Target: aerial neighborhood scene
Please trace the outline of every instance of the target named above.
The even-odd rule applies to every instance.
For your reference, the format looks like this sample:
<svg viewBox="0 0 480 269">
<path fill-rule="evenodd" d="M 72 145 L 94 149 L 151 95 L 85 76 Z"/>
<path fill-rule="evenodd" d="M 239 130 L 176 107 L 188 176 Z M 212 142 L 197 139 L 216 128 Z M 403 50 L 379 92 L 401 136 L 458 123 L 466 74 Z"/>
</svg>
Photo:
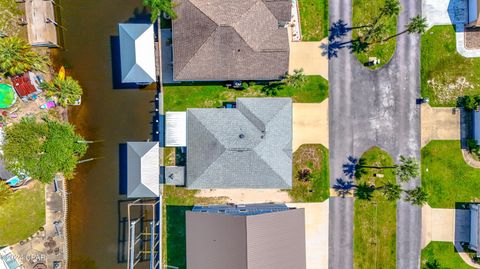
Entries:
<svg viewBox="0 0 480 269">
<path fill-rule="evenodd" d="M 354 269 L 455 269 L 480 268 L 480 0 L 0 0 L 0 269 Z"/>
</svg>

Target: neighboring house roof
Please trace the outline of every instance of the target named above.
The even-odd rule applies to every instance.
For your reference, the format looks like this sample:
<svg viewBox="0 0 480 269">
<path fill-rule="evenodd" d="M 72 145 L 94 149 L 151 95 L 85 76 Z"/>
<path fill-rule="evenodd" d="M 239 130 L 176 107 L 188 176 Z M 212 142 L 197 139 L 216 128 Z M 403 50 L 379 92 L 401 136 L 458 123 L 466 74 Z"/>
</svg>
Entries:
<svg viewBox="0 0 480 269">
<path fill-rule="evenodd" d="M 468 2 L 468 22 L 470 26 L 479 26 L 480 24 L 480 0 L 467 0 Z"/>
<path fill-rule="evenodd" d="M 246 216 L 277 212 L 289 210 L 288 206 L 284 204 L 263 203 L 265 204 L 241 204 L 237 205 L 233 204 L 221 205 L 215 205 L 195 206 L 192 208 L 192 212 L 214 213 L 237 216 Z"/>
<path fill-rule="evenodd" d="M 187 268 L 192 269 L 272 269 L 306 269 L 305 232 L 305 218 L 304 209 L 291 209 L 291 210 L 247 216 L 234 216 L 222 214 L 194 212 L 186 211 Z"/>
<path fill-rule="evenodd" d="M 158 197 L 160 192 L 160 175 L 159 152 L 159 146 L 158 142 L 127 142 L 127 197 L 137 198 L 148 197 Z"/>
<path fill-rule="evenodd" d="M 269 80 L 280 79 L 288 70 L 289 46 L 287 28 L 279 26 L 280 22 L 290 21 L 291 13 L 291 0 L 286 0 L 178 0 L 175 9 L 178 15 L 177 19 L 173 20 L 173 46 L 174 80 L 204 80 L 208 81 L 223 80 Z"/>
<path fill-rule="evenodd" d="M 122 83 L 152 83 L 156 81 L 155 57 L 154 40 L 154 30 L 152 24 L 142 24 L 126 23 L 124 24 L 119 24 L 120 53 L 121 61 L 121 71 Z"/>
<path fill-rule="evenodd" d="M 188 109 L 187 114 L 187 175 L 186 186 L 191 189 L 218 188 L 277 188 L 281 189 L 292 188 L 292 102 L 290 98 L 238 98 L 236 109 Z"/>
<path fill-rule="evenodd" d="M 479 205 L 477 204 L 471 204 L 470 207 L 470 238 L 469 247 L 477 252 L 477 256 L 480 256 L 480 241 L 479 243 L 480 235 L 480 222 Z"/>
<path fill-rule="evenodd" d="M 480 112 L 478 111 L 474 111 L 473 114 L 473 137 L 477 142 L 478 145 L 480 145 Z"/>
</svg>

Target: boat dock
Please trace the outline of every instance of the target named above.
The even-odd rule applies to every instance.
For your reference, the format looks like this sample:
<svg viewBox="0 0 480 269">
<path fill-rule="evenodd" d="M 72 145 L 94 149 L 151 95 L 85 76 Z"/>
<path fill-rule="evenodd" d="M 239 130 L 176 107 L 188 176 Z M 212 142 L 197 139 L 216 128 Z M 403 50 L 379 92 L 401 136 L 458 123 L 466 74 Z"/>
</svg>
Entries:
<svg viewBox="0 0 480 269">
<path fill-rule="evenodd" d="M 58 47 L 58 43 L 57 30 L 58 25 L 55 19 L 55 10 L 54 1 L 50 0 L 25 0 L 25 12 L 27 23 L 28 37 L 29 43 L 33 46 L 54 47 Z"/>
</svg>

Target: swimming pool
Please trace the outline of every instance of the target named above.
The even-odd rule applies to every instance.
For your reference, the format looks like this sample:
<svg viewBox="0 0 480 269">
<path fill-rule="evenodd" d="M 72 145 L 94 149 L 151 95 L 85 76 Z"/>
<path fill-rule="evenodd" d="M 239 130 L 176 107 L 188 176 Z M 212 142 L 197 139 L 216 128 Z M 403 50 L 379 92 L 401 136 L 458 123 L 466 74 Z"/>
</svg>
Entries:
<svg viewBox="0 0 480 269">
<path fill-rule="evenodd" d="M 12 86 L 11 86 L 7 84 L 0 84 L 0 109 L 4 109 L 9 107 L 13 105 L 14 104 L 16 100 L 16 96 Z"/>
</svg>

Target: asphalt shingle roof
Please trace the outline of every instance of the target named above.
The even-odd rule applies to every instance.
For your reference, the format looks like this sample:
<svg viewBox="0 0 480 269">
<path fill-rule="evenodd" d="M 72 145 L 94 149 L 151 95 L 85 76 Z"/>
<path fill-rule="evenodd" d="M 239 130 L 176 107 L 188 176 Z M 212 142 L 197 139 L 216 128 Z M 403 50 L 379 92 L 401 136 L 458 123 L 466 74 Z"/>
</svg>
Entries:
<svg viewBox="0 0 480 269">
<path fill-rule="evenodd" d="M 174 80 L 269 80 L 282 78 L 288 70 L 289 47 L 287 29 L 279 26 L 279 22 L 290 21 L 291 11 L 291 1 L 284 0 L 178 0 L 176 10 L 178 18 L 173 21 L 173 46 Z"/>
<path fill-rule="evenodd" d="M 187 174 L 186 187 L 192 189 L 215 188 L 292 188 L 292 103 L 290 98 L 238 98 L 236 109 L 188 109 L 187 114 Z"/>
</svg>

